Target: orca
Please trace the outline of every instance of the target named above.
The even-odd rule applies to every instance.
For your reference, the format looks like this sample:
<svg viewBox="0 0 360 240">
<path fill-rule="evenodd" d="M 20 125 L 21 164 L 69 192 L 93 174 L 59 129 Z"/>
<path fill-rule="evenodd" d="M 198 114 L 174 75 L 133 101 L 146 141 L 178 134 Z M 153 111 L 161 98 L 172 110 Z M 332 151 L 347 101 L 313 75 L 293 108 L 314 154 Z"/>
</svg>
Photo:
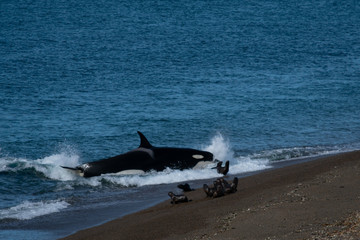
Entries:
<svg viewBox="0 0 360 240">
<path fill-rule="evenodd" d="M 126 174 L 133 173 L 137 174 L 152 170 L 161 171 L 167 168 L 180 169 L 180 170 L 193 168 L 197 165 L 203 165 L 205 161 L 210 164 L 213 160 L 213 154 L 209 152 L 187 148 L 157 147 L 152 146 L 143 134 L 139 130 L 138 132 L 140 139 L 140 147 L 120 155 L 83 164 L 75 167 L 76 168 L 71 167 L 61 166 L 62 167 L 74 171 L 81 176 L 86 178 L 96 176 L 103 174 L 112 173 Z"/>
</svg>

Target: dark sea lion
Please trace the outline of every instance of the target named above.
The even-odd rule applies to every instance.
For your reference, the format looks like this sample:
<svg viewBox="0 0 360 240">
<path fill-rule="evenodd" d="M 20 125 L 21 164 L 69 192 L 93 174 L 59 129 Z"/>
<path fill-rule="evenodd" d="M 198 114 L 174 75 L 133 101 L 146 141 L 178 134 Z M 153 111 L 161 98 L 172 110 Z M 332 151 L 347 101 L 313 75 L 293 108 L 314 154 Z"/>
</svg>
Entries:
<svg viewBox="0 0 360 240">
<path fill-rule="evenodd" d="M 232 193 L 236 192 L 237 190 L 238 182 L 238 178 L 236 177 L 234 177 L 232 184 L 231 182 L 231 187 Z"/>
<path fill-rule="evenodd" d="M 226 161 L 225 165 L 226 166 L 222 167 L 222 162 L 220 162 L 222 161 L 218 162 L 216 167 L 217 171 L 219 174 L 223 174 L 224 176 L 228 173 L 229 169 L 229 161 Z"/>
<path fill-rule="evenodd" d="M 204 184 L 203 187 L 203 189 L 206 194 L 206 196 L 211 197 L 212 197 L 212 196 L 214 193 L 215 192 L 211 189 L 213 188 L 211 188 L 206 184 Z"/>
<path fill-rule="evenodd" d="M 209 186 L 206 184 L 203 185 L 203 189 L 207 196 L 215 198 L 223 196 L 227 194 L 235 193 L 237 190 L 238 183 L 238 179 L 236 176 L 230 185 L 224 178 L 219 178 L 215 181 L 213 182 L 213 186 Z"/>
<path fill-rule="evenodd" d="M 187 202 L 189 201 L 187 197 L 184 195 L 177 195 L 172 192 L 169 192 L 168 194 L 171 199 L 171 204 L 175 204 L 180 203 Z"/>
<path fill-rule="evenodd" d="M 203 185 L 203 189 L 207 196 L 215 198 L 220 197 L 224 195 L 224 189 L 219 179 L 213 182 L 213 186 L 209 186 L 206 184 Z"/>
<path fill-rule="evenodd" d="M 194 189 L 192 189 L 188 183 L 184 183 L 186 184 L 179 184 L 177 187 L 181 189 L 185 192 L 194 191 Z"/>
<path fill-rule="evenodd" d="M 225 195 L 224 187 L 223 186 L 220 180 L 218 179 L 215 183 L 214 185 L 215 191 L 213 194 L 213 198 L 221 197 Z"/>
<path fill-rule="evenodd" d="M 220 177 L 220 182 L 221 182 L 224 188 L 226 194 L 235 193 L 237 191 L 238 179 L 236 176 L 230 185 L 225 179 L 221 178 Z"/>
<path fill-rule="evenodd" d="M 205 192 L 208 197 L 212 197 L 215 191 L 215 188 L 211 187 L 210 187 L 206 184 L 204 184 L 203 187 L 204 192 Z"/>
<path fill-rule="evenodd" d="M 230 184 L 223 178 L 220 178 L 220 181 L 223 187 L 226 194 L 232 193 L 232 189 Z"/>
</svg>

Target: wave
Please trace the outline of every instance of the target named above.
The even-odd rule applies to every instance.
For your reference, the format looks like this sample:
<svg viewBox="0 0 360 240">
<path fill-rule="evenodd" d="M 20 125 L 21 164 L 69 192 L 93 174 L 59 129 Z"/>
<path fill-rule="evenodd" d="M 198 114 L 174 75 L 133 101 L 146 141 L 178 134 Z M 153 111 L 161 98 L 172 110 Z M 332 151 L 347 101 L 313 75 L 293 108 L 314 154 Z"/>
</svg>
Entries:
<svg viewBox="0 0 360 240">
<path fill-rule="evenodd" d="M 334 154 L 351 151 L 358 150 L 360 147 L 360 145 L 355 143 L 353 144 L 342 145 L 330 146 L 308 146 L 298 147 L 282 148 L 262 151 L 249 155 L 250 158 L 254 160 L 259 159 L 267 159 L 270 163 L 282 161 L 297 160 L 304 158 L 320 156 L 325 155 Z"/>
<path fill-rule="evenodd" d="M 78 192 L 87 191 L 91 188 L 96 191 L 101 188 L 130 188 L 198 180 L 216 178 L 222 176 L 212 169 L 216 164 L 209 165 L 202 169 L 193 169 L 181 170 L 168 168 L 160 172 L 152 171 L 141 174 L 133 175 L 105 174 L 100 176 L 89 178 L 83 178 L 61 167 L 62 165 L 71 166 L 75 166 L 81 164 L 79 155 L 74 151 L 64 150 L 41 159 L 31 160 L 22 158 L 0 157 L 0 173 L 6 181 L 6 174 L 17 174 L 26 180 L 30 173 L 34 178 L 38 177 L 42 179 L 38 183 L 36 194 L 37 200 L 26 198 L 21 204 L 15 203 L 12 207 L 8 206 L 0 210 L 0 220 L 4 221 L 11 220 L 26 220 L 61 211 L 70 206 L 69 201 L 73 201 L 75 191 Z M 200 149 L 212 152 L 215 158 L 223 161 L 230 160 L 230 175 L 238 175 L 245 173 L 264 170 L 272 167 L 272 163 L 281 161 L 290 160 L 313 156 L 338 153 L 352 150 L 359 149 L 359 145 L 349 145 L 326 147 L 328 146 L 298 147 L 266 150 L 245 155 L 238 154 L 231 145 L 229 140 L 220 134 L 216 134 L 208 145 L 204 146 Z M 52 200 L 42 200 L 46 196 L 42 193 L 48 194 L 46 198 L 57 198 L 59 193 L 64 199 Z M 15 181 L 11 184 L 18 184 L 20 185 L 12 186 L 16 189 L 24 187 L 19 183 Z M 46 179 L 52 180 L 53 187 L 49 191 L 49 186 Z M 23 191 L 29 191 L 25 187 Z M 3 189 L 5 193 L 8 190 Z M 51 192 L 56 193 L 53 196 Z"/>
<path fill-rule="evenodd" d="M 33 170 L 34 174 L 39 173 L 50 179 L 64 181 L 75 180 L 77 177 L 71 174 L 60 167 L 64 162 L 69 162 L 70 159 L 73 165 L 79 163 L 77 156 L 69 156 L 62 154 L 56 154 L 43 159 L 33 160 L 24 159 L 16 158 L 0 158 L 0 172 L 20 172 L 26 170 Z"/>
<path fill-rule="evenodd" d="M 0 158 L 0 172 L 20 172 L 26 170 L 33 170 L 34 173 L 39 173 L 46 177 L 50 179 L 62 181 L 76 180 L 76 176 L 61 168 L 62 165 L 80 165 L 79 155 L 73 150 L 69 147 L 63 149 L 58 153 L 48 156 L 44 158 L 33 160 L 21 158 L 4 157 Z"/>
<path fill-rule="evenodd" d="M 124 187 L 129 187 L 150 185 L 163 184 L 213 178 L 221 176 L 214 169 L 210 169 L 216 165 L 214 164 L 202 169 L 196 169 L 180 170 L 168 168 L 161 172 L 151 171 L 144 174 L 132 175 L 105 174 L 97 177 L 87 178 L 83 178 L 61 167 L 62 165 L 67 166 L 76 166 L 81 164 L 79 155 L 71 147 L 67 147 L 62 151 L 41 159 L 33 160 L 14 158 L 0 158 L 0 172 L 19 172 L 28 169 L 32 169 L 35 174 L 40 174 L 45 177 L 59 182 L 57 191 L 68 190 L 78 186 L 87 186 L 98 187 L 112 185 Z M 215 158 L 223 161 L 230 160 L 230 166 L 229 174 L 233 175 L 262 170 L 271 168 L 273 162 L 296 159 L 313 156 L 343 152 L 352 148 L 349 146 L 338 146 L 328 147 L 324 146 L 304 147 L 299 147 L 275 149 L 252 153 L 244 156 L 236 154 L 231 145 L 229 140 L 225 138 L 222 134 L 218 133 L 211 140 L 210 144 L 202 147 L 202 150 L 208 151 L 213 153 Z"/>
<path fill-rule="evenodd" d="M 47 201 L 41 201 L 35 202 L 25 201 L 18 205 L 10 208 L 4 209 L 0 209 L 0 220 L 8 219 L 23 220 L 28 220 L 37 217 L 57 212 L 68 207 L 70 204 L 63 200 L 49 200 Z"/>
</svg>

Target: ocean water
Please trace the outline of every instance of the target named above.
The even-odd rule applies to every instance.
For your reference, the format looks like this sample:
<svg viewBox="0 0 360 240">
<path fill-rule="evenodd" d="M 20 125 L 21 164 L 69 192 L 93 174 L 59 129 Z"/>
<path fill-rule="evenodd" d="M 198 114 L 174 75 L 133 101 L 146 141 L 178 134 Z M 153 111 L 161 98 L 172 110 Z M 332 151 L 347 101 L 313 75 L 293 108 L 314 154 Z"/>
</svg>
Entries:
<svg viewBox="0 0 360 240">
<path fill-rule="evenodd" d="M 239 176 L 270 168 L 277 162 L 360 149 L 360 1 L 311 0 L 307 1 L 247 1 L 137 1 L 82 1 L 1 0 L 0 5 L 0 239 L 55 239 L 147 207 L 166 199 L 168 190 L 176 191 L 176 183 L 187 181 L 196 187 L 219 176 L 213 169 L 187 170 L 166 169 L 162 172 L 149 172 L 144 175 L 122 176 L 112 174 L 86 179 L 73 175 L 59 166 L 72 166 L 120 154 L 140 145 L 136 130 L 142 131 L 154 146 L 187 147 L 212 151 L 219 160 L 230 160 L 230 174 Z"/>
</svg>

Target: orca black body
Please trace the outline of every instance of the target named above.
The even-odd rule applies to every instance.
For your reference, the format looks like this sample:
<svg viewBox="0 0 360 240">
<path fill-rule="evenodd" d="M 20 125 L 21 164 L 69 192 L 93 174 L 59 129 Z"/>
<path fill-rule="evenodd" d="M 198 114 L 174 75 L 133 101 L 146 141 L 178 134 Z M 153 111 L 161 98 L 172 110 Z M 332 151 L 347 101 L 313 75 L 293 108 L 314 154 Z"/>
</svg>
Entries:
<svg viewBox="0 0 360 240">
<path fill-rule="evenodd" d="M 96 161 L 83 164 L 74 168 L 68 167 L 63 167 L 63 168 L 75 171 L 80 175 L 86 177 L 90 177 L 97 176 L 108 173 L 131 172 L 145 172 L 151 170 L 161 171 L 168 167 L 182 170 L 195 167 L 200 162 L 209 162 L 213 161 L 213 154 L 209 152 L 186 148 L 155 147 L 151 145 L 144 135 L 138 131 L 141 141 L 140 146 L 137 148 L 126 153 L 113 157 Z"/>
</svg>

